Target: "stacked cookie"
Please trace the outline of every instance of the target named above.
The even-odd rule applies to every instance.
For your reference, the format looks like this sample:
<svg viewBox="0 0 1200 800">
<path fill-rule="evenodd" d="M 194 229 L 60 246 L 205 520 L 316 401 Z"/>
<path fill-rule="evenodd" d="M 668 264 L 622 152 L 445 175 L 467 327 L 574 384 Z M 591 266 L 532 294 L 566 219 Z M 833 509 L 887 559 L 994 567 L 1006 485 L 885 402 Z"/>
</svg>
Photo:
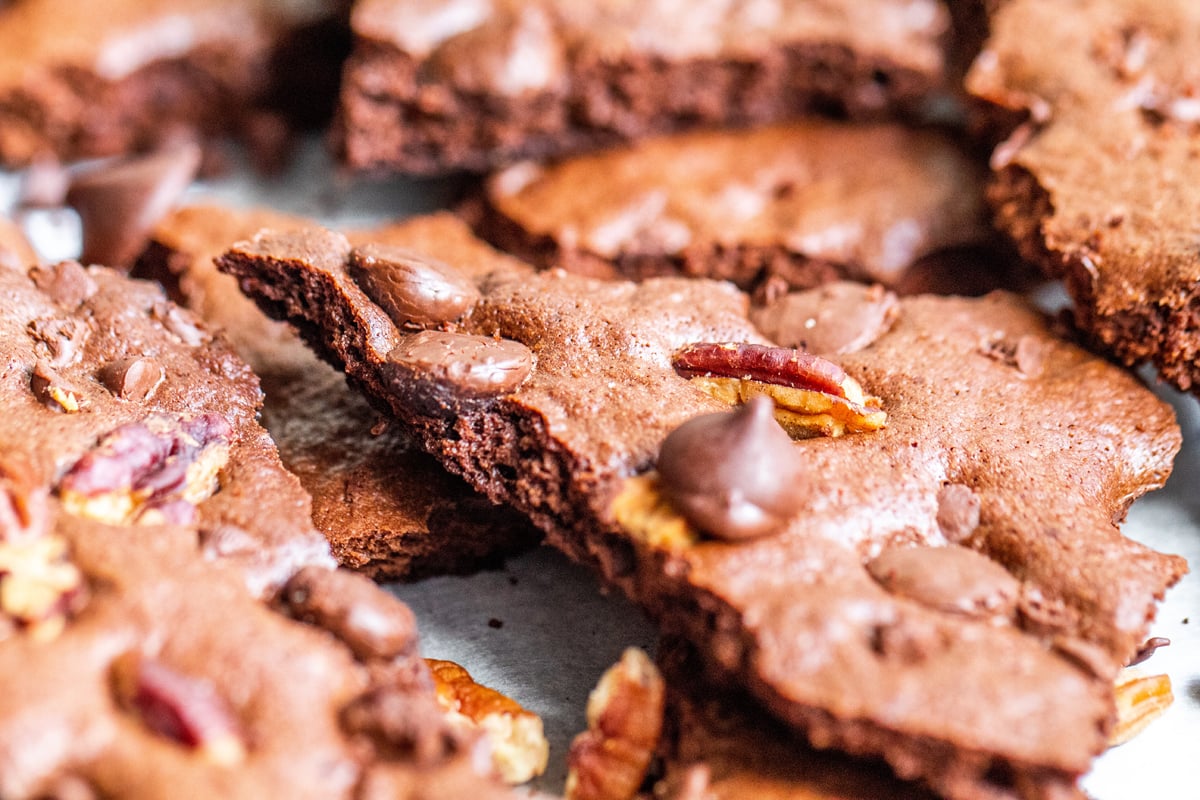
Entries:
<svg viewBox="0 0 1200 800">
<path fill-rule="evenodd" d="M 140 163 L 72 169 L 66 195 L 98 242 L 97 251 L 164 288 L 79 263 L 39 264 L 17 234 L 0 239 L 10 367 L 0 454 L 7 495 L 0 564 L 1 658 L 31 659 L 68 681 L 13 680 L 16 711 L 0 718 L 0 796 L 153 796 L 188 778 L 201 794 L 459 797 L 530 777 L 546 759 L 520 708 L 504 706 L 503 734 L 482 738 L 459 718 L 486 704 L 433 685 L 406 608 L 332 560 L 388 581 L 472 570 L 543 538 L 638 603 L 664 633 L 658 665 L 627 655 L 588 702 L 592 728 L 571 748 L 568 797 L 624 800 L 644 791 L 675 798 L 940 796 L 954 800 L 1073 797 L 1094 756 L 1169 700 L 1156 682 L 1118 719 L 1113 682 L 1144 647 L 1158 602 L 1187 564 L 1122 537 L 1117 524 L 1133 500 L 1165 482 L 1181 440 L 1173 412 L 1132 373 L 1085 348 L 1101 346 L 1131 366 L 1150 359 L 1183 388 L 1190 387 L 1188 232 L 1139 199 L 1151 184 L 1188 207 L 1189 152 L 1198 142 L 1183 44 L 1200 26 L 1187 4 L 1097 0 L 1077 10 L 1095 23 L 1084 43 L 1047 0 L 941 4 L 934 1 L 679 3 L 358 0 L 354 3 L 103 2 L 105 25 L 45 33 L 66 13 L 55 0 L 20 0 L 1 11 L 0 156 L 9 166 L 156 148 L 158 163 L 214 169 L 213 136 L 243 136 L 269 165 L 317 108 L 334 69 L 297 70 L 339 56 L 339 36 L 353 35 L 329 140 L 345 167 L 376 173 L 483 175 L 457 210 L 341 233 L 278 211 L 195 206 L 162 216 L 162 189 L 178 176 Z M 1018 295 L 1031 277 L 1015 254 L 1068 279 L 1078 328 L 1048 319 Z M 1141 172 L 1135 192 L 1105 178 L 1117 151 Z M 1062 40 L 1047 51 L 1022 32 L 1034 27 Z M 1088 128 L 1100 110 L 1114 119 L 1101 137 Z M 974 60 L 961 93 L 953 66 Z"/>
</svg>

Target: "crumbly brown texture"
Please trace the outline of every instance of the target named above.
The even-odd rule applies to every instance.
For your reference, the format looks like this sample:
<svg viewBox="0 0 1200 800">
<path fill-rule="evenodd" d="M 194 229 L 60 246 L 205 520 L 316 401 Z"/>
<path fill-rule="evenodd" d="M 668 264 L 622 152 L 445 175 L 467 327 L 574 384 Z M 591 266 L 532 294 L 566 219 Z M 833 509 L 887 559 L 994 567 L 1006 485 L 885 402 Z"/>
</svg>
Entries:
<svg viewBox="0 0 1200 800">
<path fill-rule="evenodd" d="M 538 265 L 563 267 L 584 274 L 635 279 L 674 274 L 729 279 L 747 289 L 773 277 L 790 287 L 807 288 L 842 277 L 894 286 L 921 280 L 914 272 L 929 271 L 929 256 L 957 248 L 984 245 L 992 236 L 986 220 L 983 171 L 945 135 L 888 124 L 857 125 L 812 120 L 743 131 L 705 131 L 666 136 L 545 166 L 523 161 L 488 178 L 476 229 L 485 239 Z M 945 288 L 955 289 L 980 280 L 969 273 Z"/>
<path fill-rule="evenodd" d="M 281 464 L 275 447 L 256 419 L 262 397 L 257 378 L 223 341 L 187 312 L 170 303 L 156 285 L 125 278 L 107 269 L 68 263 L 0 272 L 5 312 L 0 319 L 6 368 L 0 375 L 3 418 L 0 452 L 29 454 L 29 480 L 51 487 L 77 515 L 144 523 L 166 519 L 193 523 L 201 540 L 193 544 L 211 556 L 227 557 L 242 566 L 250 585 L 259 591 L 276 584 L 304 564 L 332 564 L 327 545 L 310 521 L 308 496 Z"/>
<path fill-rule="evenodd" d="M 1200 376 L 1200 294 L 1200 257 L 1197 253 L 1194 221 L 1200 214 L 1200 198 L 1195 191 L 1200 172 L 1195 152 L 1200 145 L 1200 73 L 1193 47 L 1200 34 L 1200 6 L 1188 0 L 1111 0 L 1061 3 L 1038 0 L 1008 0 L 993 11 L 991 36 L 968 76 L 969 91 L 992 104 L 993 114 L 1006 120 L 1011 134 L 994 153 L 995 180 L 990 193 L 999 226 L 1017 242 L 1024 254 L 1053 276 L 1064 278 L 1075 305 L 1075 322 L 1100 346 L 1128 365 L 1151 362 L 1162 376 L 1183 390 L 1195 390 Z"/>
<path fill-rule="evenodd" d="M 207 562 L 196 553 L 194 528 L 171 526 L 110 526 L 70 515 L 51 497 L 40 510 L 46 527 L 19 536 L 61 537 L 83 581 L 61 633 L 51 640 L 36 640 L 22 629 L 0 631 L 0 668 L 5 676 L 5 699 L 0 718 L 0 794 L 7 798 L 121 798 L 228 797 L 362 798 L 369 785 L 385 778 L 407 780 L 408 788 L 390 798 L 501 798 L 509 795 L 484 775 L 477 739 L 452 728 L 438 708 L 428 671 L 416 652 L 416 632 L 400 603 L 359 575 L 316 567 L 305 579 L 310 592 L 326 584 L 354 614 L 315 614 L 300 622 L 270 608 L 248 593 L 238 571 L 229 564 Z M 372 636 L 391 625 L 390 648 L 361 648 L 363 620 L 370 620 Z M 15 543 L 13 529 L 0 529 L 0 554 Z M 421 790 L 424 785 L 462 790 Z"/>
<path fill-rule="evenodd" d="M 488 339 L 440 338 L 470 345 L 441 351 L 429 372 L 410 356 L 416 342 L 432 338 L 400 331 L 349 277 L 350 242 L 325 230 L 259 235 L 218 260 L 270 314 L 291 319 L 314 346 L 396 414 L 441 461 L 496 499 L 510 502 L 546 529 L 550 541 L 640 601 L 663 627 L 701 645 L 713 676 L 739 682 L 776 716 L 803 731 L 815 745 L 884 757 L 901 777 L 922 779 L 950 798 L 1049 798 L 1072 792 L 1075 780 L 1102 749 L 1113 718 L 1111 678 L 1142 642 L 1157 599 L 1186 569 L 1184 562 L 1122 538 L 1115 524 L 1133 499 L 1164 482 L 1181 439 L 1171 411 L 1134 377 L 1054 335 L 1041 316 L 1013 296 L 997 293 L 981 299 L 922 297 L 904 300 L 893 326 L 864 349 L 839 357 L 846 372 L 881 399 L 889 420 L 882 432 L 798 441 L 812 467 L 805 507 L 780 534 L 734 545 L 690 536 L 661 540 L 632 534 L 616 520 L 612 504 L 634 477 L 651 469 L 664 436 L 689 418 L 724 407 L 671 369 L 672 353 L 695 342 L 763 342 L 747 319 L 746 297 L 721 282 L 657 279 L 638 284 L 594 281 L 561 272 L 540 273 L 498 255 L 485 258 L 460 221 L 438 215 L 407 223 L 407 246 L 453 264 L 476 281 L 483 298 L 454 329 Z M 864 567 L 884 546 L 969 547 L 1005 568 L 1021 583 L 1018 602 L 994 616 L 973 616 L 888 592 Z M 534 368 L 514 389 L 511 375 L 460 354 L 489 352 L 483 341 L 497 342 L 491 353 L 527 346 Z M 476 379 L 487 374 L 510 383 L 505 391 L 488 393 Z"/>
<path fill-rule="evenodd" d="M 932 0 L 881 0 L 836 5 L 782 0 L 751 4 L 662 0 L 633 4 L 616 0 L 542 0 L 538 2 L 459 0 L 449 3 L 358 0 L 351 19 L 356 45 L 345 72 L 337 132 L 342 159 L 353 168 L 428 173 L 462 170 L 483 171 L 524 158 L 544 158 L 684 128 L 760 124 L 814 110 L 833 110 L 862 118 L 913 106 L 941 82 L 943 60 L 940 40 L 948 25 L 945 10 Z"/>
<path fill-rule="evenodd" d="M 265 227 L 301 226 L 302 220 L 266 210 L 240 211 L 213 206 L 183 208 L 161 221 L 138 268 L 139 273 L 163 279 L 179 299 L 225 335 L 261 378 L 265 395 L 263 418 L 285 464 L 312 497 L 313 522 L 325 535 L 338 562 L 382 580 L 412 580 L 431 575 L 466 572 L 488 565 L 533 544 L 540 536 L 525 518 L 482 497 L 414 445 L 411 438 L 346 386 L 344 377 L 311 354 L 285 325 L 270 320 L 239 292 L 234 279 L 218 272 L 212 260 L 227 247 Z M 369 235 L 387 239 L 387 227 Z"/>
<path fill-rule="evenodd" d="M 252 143 L 266 125 L 316 122 L 329 113 L 341 47 L 332 22 L 346 4 L 340 0 L 305 0 L 283 3 L 266 0 L 99 0 L 81 5 L 71 0 L 29 0 L 0 9 L 0 163 L 15 168 L 47 154 L 64 160 L 144 151 L 180 137 L 242 136 Z M 301 75 L 309 84 L 296 84 Z"/>
</svg>

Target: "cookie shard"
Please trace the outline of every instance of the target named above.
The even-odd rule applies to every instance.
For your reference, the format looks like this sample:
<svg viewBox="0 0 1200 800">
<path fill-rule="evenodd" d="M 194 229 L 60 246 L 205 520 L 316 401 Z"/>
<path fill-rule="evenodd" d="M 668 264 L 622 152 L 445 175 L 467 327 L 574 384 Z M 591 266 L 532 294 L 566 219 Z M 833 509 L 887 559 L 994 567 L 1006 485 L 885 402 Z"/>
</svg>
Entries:
<svg viewBox="0 0 1200 800">
<path fill-rule="evenodd" d="M 192 206 L 178 210 L 160 222 L 135 272 L 172 286 L 172 294 L 225 336 L 261 379 L 264 393 L 263 422 L 279 449 L 283 463 L 312 497 L 312 523 L 325 535 L 338 562 L 381 580 L 413 580 L 434 575 L 468 572 L 496 562 L 531 545 L 540 537 L 536 529 L 517 513 L 484 498 L 425 454 L 399 425 L 389 422 L 360 395 L 347 387 L 344 377 L 312 354 L 286 325 L 270 320 L 239 292 L 235 279 L 217 271 L 213 259 L 232 243 L 251 236 L 263 227 L 289 228 L 305 224 L 301 219 L 263 209 L 238 210 L 217 206 Z M 385 230 L 372 235 L 386 240 Z"/>
<path fill-rule="evenodd" d="M 182 781 L 199 796 L 242 798 L 273 796 L 352 799 L 379 774 L 403 778 L 411 785 L 456 785 L 466 794 L 433 791 L 418 796 L 503 798 L 509 795 L 478 766 L 476 738 L 456 730 L 440 711 L 428 672 L 416 652 L 387 659 L 357 655 L 338 629 L 291 619 L 251 594 L 233 563 L 207 561 L 195 550 L 196 530 L 188 526 L 113 526 L 68 514 L 43 484 L 45 527 L 36 535 L 61 538 L 69 562 L 81 579 L 57 636 L 33 638 L 29 629 L 10 628 L 7 610 L 0 607 L 0 667 L 5 673 L 6 701 L 0 717 L 0 750 L 4 755 L 0 792 L 4 797 L 121 797 L 156 800 L 177 796 Z M 369 706 L 381 693 L 393 698 L 393 709 L 403 708 L 409 740 L 440 744 L 420 751 L 365 736 L 347 726 L 351 710 Z M 367 584 L 356 600 L 357 608 L 399 602 L 360 576 L 346 574 Z M 324 578 L 342 578 L 330 569 L 318 569 Z M 417 797 L 415 788 L 390 797 Z"/>
<path fill-rule="evenodd" d="M 999 227 L 1012 237 L 1024 255 L 1051 276 L 1063 278 L 1073 299 L 1076 324 L 1100 347 L 1128 365 L 1152 363 L 1164 378 L 1186 392 L 1197 387 L 1200 341 L 1195 324 L 1200 263 L 1194 244 L 1194 224 L 1200 205 L 1194 190 L 1200 171 L 1193 154 L 1200 140 L 1193 100 L 1197 77 L 1191 44 L 1200 34 L 1200 9 L 1185 0 L 1158 3 L 1129 0 L 1061 4 L 1020 0 L 998 4 L 991 16 L 991 34 L 969 74 L 967 88 L 990 107 L 1010 135 L 995 151 L 990 195 Z M 1027 36 L 1029 30 L 1039 30 L 1036 48 Z M 1081 21 L 1086 21 L 1087 35 L 1079 36 Z"/>
<path fill-rule="evenodd" d="M 663 438 L 688 418 L 723 407 L 670 368 L 670 353 L 697 341 L 764 343 L 746 317 L 747 299 L 723 283 L 666 278 L 637 284 L 595 281 L 561 272 L 538 273 L 497 253 L 487 258 L 457 219 L 434 215 L 405 224 L 408 246 L 472 274 L 483 296 L 461 329 L 516 339 L 532 349 L 537 361 L 527 381 L 506 396 L 430 409 L 410 402 L 419 392 L 393 381 L 387 353 L 402 334 L 380 328 L 381 312 L 348 277 L 346 246 L 320 229 L 280 236 L 267 231 L 233 248 L 217 262 L 270 312 L 287 316 L 417 435 L 423 446 L 495 499 L 511 502 L 546 530 L 549 540 L 639 601 L 667 629 L 701 644 L 708 672 L 747 688 L 761 704 L 819 746 L 884 757 L 903 778 L 922 779 L 948 798 L 1047 796 L 1085 771 L 1112 722 L 1111 678 L 1142 641 L 1157 598 L 1186 570 L 1184 563 L 1123 538 L 1111 520 L 1131 499 L 1163 483 L 1181 439 L 1171 410 L 1129 374 L 1052 335 L 1041 315 L 1010 294 L 977 299 L 922 297 L 903 300 L 897 321 L 868 347 L 843 357 L 840 364 L 888 409 L 888 427 L 875 433 L 799 441 L 812 467 L 812 493 L 802 514 L 780 534 L 736 545 L 683 538 L 673 545 L 640 538 L 618 523 L 611 505 L 630 477 L 651 467 Z M 863 567 L 884 544 L 949 545 L 938 524 L 938 499 L 947 484 L 965 484 L 980 498 L 977 526 L 971 513 L 941 513 L 959 541 L 1000 563 L 1022 582 L 1022 611 L 1005 624 L 976 620 L 889 594 Z M 1076 428 L 1103 407 L 1107 425 Z"/>
<path fill-rule="evenodd" d="M 663 136 L 546 165 L 522 162 L 489 177 L 474 213 L 477 232 L 496 246 L 541 266 L 559 266 L 584 274 L 635 279 L 675 274 L 731 280 L 743 288 L 754 288 L 770 278 L 791 288 L 807 288 L 842 277 L 897 288 L 922 281 L 919 274 L 932 272 L 928 259 L 956 249 L 982 245 L 993 237 L 987 222 L 983 191 L 985 175 L 946 135 L 889 124 L 853 125 L 812 119 L 744 131 L 702 131 Z M 965 275 L 954 288 L 968 288 Z"/>
<path fill-rule="evenodd" d="M 334 86 L 314 64 L 323 63 L 334 72 L 338 36 L 331 31 L 342 2 L 331 0 L 297 3 L 177 0 L 156 3 L 104 0 L 81 7 L 70 0 L 35 0 L 0 9 L 0 163 L 19 168 L 40 157 L 53 156 L 61 160 L 127 154 L 185 138 L 243 136 L 251 140 L 268 119 L 278 125 L 311 124 L 330 112 Z M 312 80 L 301 93 L 293 92 L 296 74 Z"/>
<path fill-rule="evenodd" d="M 274 443 L 255 419 L 262 399 L 257 378 L 220 337 L 214 337 L 197 319 L 168 301 L 158 286 L 125 278 L 109 269 L 68 262 L 0 272 L 0 284 L 7 302 L 0 326 L 10 368 L 0 377 L 5 424 L 0 427 L 0 453 L 30 453 L 29 480 L 50 486 L 70 514 L 122 524 L 191 523 L 200 539 L 195 545 L 213 558 L 226 558 L 240 566 L 254 591 L 267 591 L 304 564 L 332 566 L 327 544 L 310 523 L 308 495 L 280 462 Z"/>
<path fill-rule="evenodd" d="M 689 5 L 685 13 L 664 0 L 636 6 L 610 1 L 591 3 L 545 0 L 535 3 L 484 3 L 462 0 L 449 6 L 407 3 L 397 0 L 359 0 L 351 16 L 356 45 L 345 71 L 337 131 L 341 158 L 354 169 L 431 173 L 465 170 L 480 172 L 524 158 L 544 158 L 682 128 L 759 124 L 829 107 L 860 118 L 912 107 L 941 82 L 943 62 L 940 40 L 948 25 L 946 12 L 935 2 L 884 0 L 819 8 L 793 0 L 782 0 L 752 9 L 713 3 Z"/>
</svg>

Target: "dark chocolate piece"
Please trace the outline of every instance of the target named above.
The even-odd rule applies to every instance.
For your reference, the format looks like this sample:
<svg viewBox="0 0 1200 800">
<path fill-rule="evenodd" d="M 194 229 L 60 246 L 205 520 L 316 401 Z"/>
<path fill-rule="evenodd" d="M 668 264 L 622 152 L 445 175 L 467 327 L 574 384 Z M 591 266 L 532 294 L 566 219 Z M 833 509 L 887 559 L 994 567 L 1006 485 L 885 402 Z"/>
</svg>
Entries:
<svg viewBox="0 0 1200 800">
<path fill-rule="evenodd" d="M 766 336 L 784 346 L 797 348 L 813 353 L 831 356 L 855 352 L 868 346 L 888 330 L 898 314 L 899 307 L 896 295 L 878 285 L 872 286 L 835 282 L 818 291 L 786 294 L 751 311 L 751 319 Z"/>
<path fill-rule="evenodd" d="M 1132 666 L 1140 664 L 1151 658 L 1158 649 L 1170 645 L 1170 639 L 1163 637 L 1152 637 L 1146 641 L 1133 657 L 1127 664 L 1127 666 Z"/>
<path fill-rule="evenodd" d="M 866 564 L 868 572 L 888 591 L 941 610 L 977 616 L 992 616 L 1009 617 L 1015 612 L 1021 583 L 997 563 L 968 548 L 949 545 L 937 547 L 924 546 L 912 547 L 896 546 L 887 548 Z"/>
<path fill-rule="evenodd" d="M 422 327 L 442 325 L 457 320 L 476 303 L 480 295 L 473 283 L 449 266 L 401 249 L 375 244 L 355 249 L 351 255 L 351 269 L 355 278 L 373 300 L 386 310 L 397 325 Z"/>
</svg>

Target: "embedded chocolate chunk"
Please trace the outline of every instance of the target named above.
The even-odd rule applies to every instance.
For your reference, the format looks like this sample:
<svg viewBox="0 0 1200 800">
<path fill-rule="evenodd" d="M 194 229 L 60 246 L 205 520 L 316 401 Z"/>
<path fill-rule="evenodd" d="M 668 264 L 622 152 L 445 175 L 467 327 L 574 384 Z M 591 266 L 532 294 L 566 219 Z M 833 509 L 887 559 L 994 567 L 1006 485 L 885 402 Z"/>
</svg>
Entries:
<svg viewBox="0 0 1200 800">
<path fill-rule="evenodd" d="M 470 310 L 480 297 L 479 291 L 465 275 L 444 263 L 426 258 L 403 248 L 371 244 L 351 250 L 350 273 L 371 299 L 381 306 L 397 325 L 418 327 L 435 326 L 455 321 Z"/>
<path fill-rule="evenodd" d="M 774 418 L 772 400 L 758 396 L 736 411 L 700 416 L 686 422 L 664 439 L 657 463 L 663 491 L 693 525 L 717 538 L 735 542 L 777 532 L 806 501 L 806 479 L 802 455 Z"/>
<path fill-rule="evenodd" d="M 938 492 L 936 521 L 939 529 L 949 542 L 958 544 L 969 538 L 979 525 L 980 519 L 981 503 L 977 494 L 968 486 L 960 484 L 948 484 Z"/>
<path fill-rule="evenodd" d="M 528 347 L 514 340 L 467 334 L 436 331 L 422 331 L 402 340 L 388 355 L 389 362 L 411 372 L 417 379 L 436 383 L 470 395 L 494 396 L 508 393 L 519 387 L 528 375 L 532 366 L 533 356 Z"/>
<path fill-rule="evenodd" d="M 1015 611 L 1020 590 L 1020 581 L 994 561 L 970 549 L 951 545 L 945 546 L 889 547 L 867 563 L 867 569 L 876 580 L 889 591 L 941 610 L 975 616 L 1011 617 Z"/>
<path fill-rule="evenodd" d="M 814 354 L 835 355 L 855 352 L 870 345 L 890 328 L 899 312 L 899 302 L 895 294 L 878 285 L 873 286 L 844 282 L 836 282 L 811 291 L 786 294 L 763 306 L 751 310 L 751 319 L 766 336 L 784 347 L 798 348 Z"/>
<path fill-rule="evenodd" d="M 76 175 L 67 194 L 67 203 L 79 213 L 82 222 L 83 238 L 82 261 L 89 263 L 128 268 L 145 246 L 152 228 L 173 206 L 194 177 L 200 164 L 201 152 L 196 144 L 187 143 L 145 156 L 101 165 Z"/>
<path fill-rule="evenodd" d="M 295 574 L 282 589 L 279 596 L 279 604 L 297 619 L 323 628 L 344 641 L 360 659 L 390 659 L 415 653 L 416 639 L 416 621 L 408 607 L 390 595 L 379 591 L 368 578 L 347 571 L 316 568 L 304 568 Z"/>
<path fill-rule="evenodd" d="M 96 285 L 83 266 L 76 261 L 64 261 L 49 265 L 37 265 L 30 270 L 30 276 L 35 286 L 48 295 L 57 303 L 67 309 L 74 310 L 96 291 Z"/>
<path fill-rule="evenodd" d="M 119 398 L 141 402 L 150 399 L 166 379 L 165 372 L 160 364 L 152 358 L 133 357 L 116 361 L 104 367 L 100 373 L 101 380 L 110 391 Z"/>
<path fill-rule="evenodd" d="M 61 375 L 54 367 L 52 362 L 41 357 L 34 365 L 30 379 L 30 388 L 39 401 L 49 409 L 60 412 L 74 413 L 79 411 L 83 403 L 83 394 L 79 387 Z"/>
</svg>

